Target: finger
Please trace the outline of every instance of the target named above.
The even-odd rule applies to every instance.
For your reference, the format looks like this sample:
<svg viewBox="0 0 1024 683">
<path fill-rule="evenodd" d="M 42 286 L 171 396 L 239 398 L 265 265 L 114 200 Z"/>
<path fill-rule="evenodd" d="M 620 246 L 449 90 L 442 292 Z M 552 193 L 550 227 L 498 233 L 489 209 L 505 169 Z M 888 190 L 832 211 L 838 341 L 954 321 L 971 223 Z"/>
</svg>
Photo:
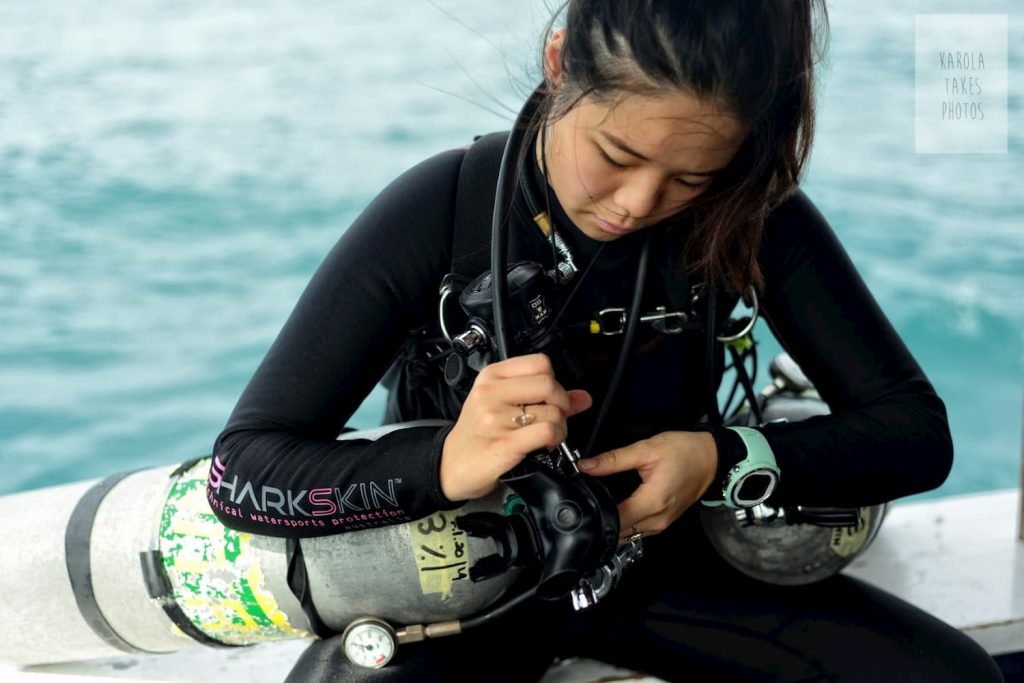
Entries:
<svg viewBox="0 0 1024 683">
<path fill-rule="evenodd" d="M 531 396 L 521 386 L 517 393 L 515 389 L 501 388 L 496 384 L 478 394 L 480 399 L 472 420 L 474 433 L 494 439 L 513 429 L 518 429 L 538 421 L 561 422 L 566 421 L 566 414 L 562 407 L 553 403 L 545 403 L 541 402 L 531 403 L 528 400 L 508 397 Z M 516 382 L 520 380 L 503 380 L 503 383 Z"/>
<path fill-rule="evenodd" d="M 629 542 L 637 540 L 646 539 L 657 535 L 662 532 L 655 530 L 649 530 L 642 526 L 636 526 L 621 531 L 619 537 L 619 544 L 623 545 Z M 633 531 L 634 527 L 637 531 Z"/>
<path fill-rule="evenodd" d="M 540 404 L 525 405 L 521 408 L 516 405 L 512 410 L 511 417 L 505 426 L 510 429 L 518 429 L 527 426 L 536 422 L 550 422 L 557 423 L 565 421 L 565 417 L 561 409 L 554 405 Z M 523 415 L 528 416 L 523 419 Z"/>
<path fill-rule="evenodd" d="M 603 476 L 614 473 L 637 469 L 641 464 L 638 450 L 630 447 L 618 448 L 592 457 L 583 459 L 579 462 L 580 468 L 590 475 L 595 476 Z"/>
<path fill-rule="evenodd" d="M 569 390 L 567 392 L 570 402 L 570 408 L 567 416 L 572 416 L 582 412 L 593 406 L 593 399 L 589 392 L 582 390 Z"/>
<path fill-rule="evenodd" d="M 620 535 L 628 536 L 634 533 L 631 528 L 635 526 L 640 531 L 651 530 L 652 524 L 644 524 L 656 516 L 655 512 L 649 509 L 649 505 L 644 500 L 643 493 L 635 493 L 618 505 L 620 521 Z"/>
<path fill-rule="evenodd" d="M 505 360 L 492 363 L 488 365 L 481 371 L 480 376 L 488 380 L 493 379 L 504 379 L 523 376 L 545 374 L 553 377 L 554 373 L 550 358 L 547 355 L 540 353 L 512 357 Z"/>
<path fill-rule="evenodd" d="M 619 542 L 622 544 L 632 540 L 638 540 L 633 537 L 638 535 L 641 538 L 651 535 L 645 532 L 643 528 L 637 525 L 630 526 L 621 526 L 619 534 Z"/>
<path fill-rule="evenodd" d="M 565 440 L 567 435 L 564 423 L 543 421 L 545 422 L 536 422 L 510 432 L 505 436 L 505 450 L 518 456 L 524 455 L 542 449 L 552 449 Z"/>
<path fill-rule="evenodd" d="M 659 518 L 646 518 L 628 526 L 624 525 L 620 527 L 619 537 L 621 542 L 627 541 L 636 534 L 639 534 L 641 538 L 648 538 L 662 533 L 665 529 L 664 523 Z"/>
<path fill-rule="evenodd" d="M 571 408 L 569 395 L 553 377 L 548 375 L 531 375 L 505 379 L 492 385 L 490 391 L 494 400 L 501 404 L 512 406 L 525 405 L 546 404 L 558 407 L 564 415 L 568 415 Z"/>
</svg>

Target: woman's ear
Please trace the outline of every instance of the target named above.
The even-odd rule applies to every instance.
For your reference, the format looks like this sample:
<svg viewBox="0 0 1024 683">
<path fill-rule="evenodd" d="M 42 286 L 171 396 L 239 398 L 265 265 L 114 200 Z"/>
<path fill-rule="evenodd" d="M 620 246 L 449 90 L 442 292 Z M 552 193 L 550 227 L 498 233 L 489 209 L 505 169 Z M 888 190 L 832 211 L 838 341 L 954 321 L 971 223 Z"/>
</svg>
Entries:
<svg viewBox="0 0 1024 683">
<path fill-rule="evenodd" d="M 544 51 L 545 75 L 546 79 L 550 83 L 557 89 L 561 84 L 563 70 L 562 69 L 562 47 L 564 43 L 565 29 L 563 28 L 552 33 L 548 41 Z"/>
</svg>

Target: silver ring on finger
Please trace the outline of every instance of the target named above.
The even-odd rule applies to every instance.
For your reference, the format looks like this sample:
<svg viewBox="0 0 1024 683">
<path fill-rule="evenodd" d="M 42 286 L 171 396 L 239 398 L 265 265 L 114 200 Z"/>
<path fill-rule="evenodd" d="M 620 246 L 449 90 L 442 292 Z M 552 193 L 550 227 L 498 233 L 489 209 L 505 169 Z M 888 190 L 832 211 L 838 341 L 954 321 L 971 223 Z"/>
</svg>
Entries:
<svg viewBox="0 0 1024 683">
<path fill-rule="evenodd" d="M 524 403 L 519 405 L 520 410 L 519 414 L 513 417 L 513 422 L 519 427 L 523 427 L 529 425 L 536 419 L 536 415 L 527 411 Z"/>
</svg>

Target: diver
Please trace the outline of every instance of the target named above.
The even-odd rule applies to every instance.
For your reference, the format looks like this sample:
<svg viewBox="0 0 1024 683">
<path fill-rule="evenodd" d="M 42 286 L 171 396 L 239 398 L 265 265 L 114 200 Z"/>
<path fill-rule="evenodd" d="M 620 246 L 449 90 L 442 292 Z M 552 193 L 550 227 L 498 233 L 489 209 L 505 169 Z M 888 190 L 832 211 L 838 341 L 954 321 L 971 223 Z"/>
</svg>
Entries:
<svg viewBox="0 0 1024 683">
<path fill-rule="evenodd" d="M 211 486 L 210 497 L 242 509 L 242 516 L 217 515 L 226 526 L 257 534 L 308 537 L 413 521 L 486 495 L 533 453 L 555 449 L 568 440 L 582 445 L 581 472 L 604 483 L 616 502 L 621 542 L 643 540 L 645 555 L 617 589 L 591 609 L 577 612 L 563 601 L 531 600 L 473 632 L 405 646 L 381 669 L 362 668 L 347 660 L 335 637 L 316 642 L 300 659 L 289 681 L 537 681 L 557 659 L 583 655 L 673 681 L 1001 681 L 991 658 L 970 638 L 894 596 L 841 574 L 802 588 L 773 586 L 744 577 L 718 558 L 696 522 L 700 507 L 733 497 L 740 475 L 769 460 L 778 476 L 761 484 L 780 504 L 868 506 L 938 487 L 950 472 L 953 450 L 944 404 L 872 296 L 825 219 L 799 187 L 814 136 L 816 71 L 827 39 L 827 12 L 822 0 L 649 0 L 571 0 L 550 22 L 541 56 L 543 81 L 512 161 L 513 192 L 507 209 L 508 263 L 535 262 L 558 274 L 551 305 L 535 306 L 535 315 L 558 320 L 559 351 L 492 358 L 460 393 L 440 397 L 431 382 L 391 382 L 393 400 L 421 392 L 388 408 L 391 417 L 448 418 L 446 425 L 403 428 L 373 441 L 336 439 L 358 406 L 414 341 L 441 336 L 438 288 L 453 264 L 457 193 L 465 149 L 442 152 L 402 174 L 371 203 L 327 255 L 242 395 L 214 449 L 217 479 L 274 488 L 295 505 L 291 512 L 325 522 L 324 526 L 268 524 L 256 496 L 235 496 Z M 765 320 L 830 405 L 832 414 L 792 423 L 766 423 L 746 433 L 723 425 L 715 397 L 724 369 L 723 349 L 709 333 L 754 292 Z M 620 378 L 613 377 L 624 342 L 619 317 L 639 313 Z M 709 312 L 699 326 L 669 325 L 668 312 L 683 322 L 697 309 Z M 319 490 L 345 493 L 329 501 Z"/>
</svg>

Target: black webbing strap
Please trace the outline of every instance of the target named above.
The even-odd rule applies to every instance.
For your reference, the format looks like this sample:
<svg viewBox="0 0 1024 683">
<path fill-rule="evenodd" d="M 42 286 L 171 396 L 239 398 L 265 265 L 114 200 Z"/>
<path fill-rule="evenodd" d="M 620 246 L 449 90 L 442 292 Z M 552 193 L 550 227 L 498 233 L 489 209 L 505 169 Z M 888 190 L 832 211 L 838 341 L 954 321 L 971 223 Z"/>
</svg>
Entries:
<svg viewBox="0 0 1024 683">
<path fill-rule="evenodd" d="M 469 281 L 490 268 L 490 257 L 489 253 L 496 187 L 501 162 L 508 135 L 507 131 L 480 136 L 466 152 L 460 168 L 455 208 L 452 253 L 452 273 Z"/>
<path fill-rule="evenodd" d="M 101 480 L 86 491 L 75 506 L 68 521 L 65 534 L 65 553 L 69 580 L 80 614 L 92 630 L 104 643 L 123 652 L 135 654 L 147 652 L 130 644 L 115 631 L 101 611 L 93 587 L 90 556 L 92 530 L 98 508 L 108 492 L 130 473 L 119 473 Z"/>
<path fill-rule="evenodd" d="M 326 639 L 337 634 L 337 632 L 328 627 L 320 617 L 314 606 L 306 568 L 300 540 L 294 537 L 286 539 L 287 577 L 287 583 L 293 594 L 299 601 L 301 607 L 307 618 L 311 630 L 322 639 Z"/>
<path fill-rule="evenodd" d="M 210 647 L 226 648 L 243 646 L 221 642 L 207 635 L 187 617 L 174 598 L 173 587 L 166 572 L 161 551 L 157 550 L 148 550 L 140 553 L 140 559 L 144 580 L 150 597 L 157 602 L 171 621 L 185 634 L 197 642 Z"/>
<path fill-rule="evenodd" d="M 137 555 L 142 567 L 142 580 L 145 584 L 145 590 L 164 611 L 171 622 L 184 634 L 197 642 L 210 647 L 240 647 L 229 643 L 223 643 L 209 636 L 191 621 L 178 604 L 174 597 L 174 589 L 164 563 L 164 554 L 158 550 L 145 550 Z M 174 471 L 167 475 L 169 479 L 175 479 L 194 467 L 208 455 L 182 462 Z"/>
<path fill-rule="evenodd" d="M 168 475 L 168 479 L 175 479 L 179 477 L 202 460 L 208 458 L 212 458 L 212 455 L 207 455 L 205 456 L 197 456 L 184 462 Z"/>
<path fill-rule="evenodd" d="M 148 594 L 162 609 L 166 615 L 183 633 L 199 643 L 210 647 L 227 648 L 240 646 L 219 641 L 209 636 L 190 620 L 178 604 L 174 596 L 174 589 L 166 570 L 163 556 L 161 550 L 154 549 L 139 553 L 142 574 Z M 167 476 L 170 480 L 176 479 L 208 456 L 200 456 L 184 462 Z"/>
</svg>

